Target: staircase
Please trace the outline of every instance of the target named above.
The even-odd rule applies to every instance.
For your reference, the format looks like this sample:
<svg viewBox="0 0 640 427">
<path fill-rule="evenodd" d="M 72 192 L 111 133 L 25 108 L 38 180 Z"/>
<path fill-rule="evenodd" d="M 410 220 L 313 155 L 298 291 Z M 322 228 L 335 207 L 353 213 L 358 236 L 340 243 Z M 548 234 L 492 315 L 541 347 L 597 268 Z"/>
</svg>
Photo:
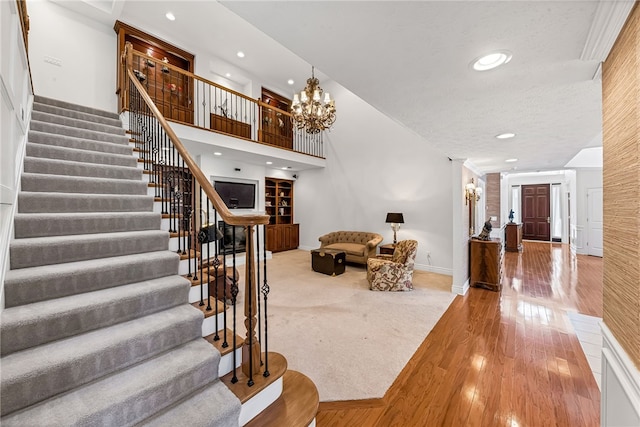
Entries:
<svg viewBox="0 0 640 427">
<path fill-rule="evenodd" d="M 282 358 L 283 369 L 267 382 L 284 378 L 284 391 L 269 408 L 254 418 L 243 409 L 249 400 L 259 400 L 258 383 L 251 394 L 241 389 L 246 386 L 228 381 L 235 349 L 227 349 L 224 357 L 209 335 L 215 321 L 189 296 L 193 283 L 180 275 L 180 255 L 170 250 L 170 235 L 159 213 L 154 212 L 154 199 L 117 114 L 36 96 L 33 110 L 15 221 L 15 238 L 10 245 L 10 268 L 4 282 L 5 309 L 1 313 L 1 357 L 0 422 L 5 426 L 132 425 L 167 426 L 236 426 L 250 420 L 253 425 L 307 425 L 313 422 L 318 403 L 316 387 L 303 375 L 286 369 L 286 360 L 274 352 L 273 359 Z M 291 419 L 291 412 L 302 400 L 292 390 L 305 389 L 304 408 L 294 409 L 304 415 Z M 261 403 L 253 401 L 250 406 L 260 408 Z M 224 304 L 214 301 L 223 312 Z"/>
</svg>

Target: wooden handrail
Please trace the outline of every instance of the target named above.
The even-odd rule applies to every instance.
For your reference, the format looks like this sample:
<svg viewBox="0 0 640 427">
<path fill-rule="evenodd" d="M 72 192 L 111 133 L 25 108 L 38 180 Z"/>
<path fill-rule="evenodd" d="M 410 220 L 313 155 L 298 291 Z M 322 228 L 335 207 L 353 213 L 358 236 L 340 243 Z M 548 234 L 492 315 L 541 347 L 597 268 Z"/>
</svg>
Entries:
<svg viewBox="0 0 640 427">
<path fill-rule="evenodd" d="M 178 152 L 184 160 L 190 171 L 209 199 L 224 222 L 230 225 L 260 225 L 269 223 L 269 216 L 262 214 L 249 214 L 243 215 L 233 214 L 227 207 L 199 167 L 192 158 L 182 143 L 164 117 L 160 112 L 142 85 L 135 76 L 131 69 L 127 69 L 127 73 L 130 81 L 135 85 L 141 96 L 172 142 Z"/>
</svg>

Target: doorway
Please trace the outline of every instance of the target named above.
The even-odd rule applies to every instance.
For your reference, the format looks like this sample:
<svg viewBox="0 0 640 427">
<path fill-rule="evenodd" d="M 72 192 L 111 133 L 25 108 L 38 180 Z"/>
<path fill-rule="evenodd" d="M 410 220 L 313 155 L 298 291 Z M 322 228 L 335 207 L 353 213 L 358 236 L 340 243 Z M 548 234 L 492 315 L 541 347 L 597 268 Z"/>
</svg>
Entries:
<svg viewBox="0 0 640 427">
<path fill-rule="evenodd" d="M 522 185 L 521 189 L 522 207 L 523 239 L 546 241 L 550 241 L 550 184 L 537 184 L 533 185 Z"/>
<path fill-rule="evenodd" d="M 590 255 L 602 257 L 603 255 L 603 192 L 602 188 L 592 188 L 587 190 L 587 246 L 587 253 Z"/>
</svg>

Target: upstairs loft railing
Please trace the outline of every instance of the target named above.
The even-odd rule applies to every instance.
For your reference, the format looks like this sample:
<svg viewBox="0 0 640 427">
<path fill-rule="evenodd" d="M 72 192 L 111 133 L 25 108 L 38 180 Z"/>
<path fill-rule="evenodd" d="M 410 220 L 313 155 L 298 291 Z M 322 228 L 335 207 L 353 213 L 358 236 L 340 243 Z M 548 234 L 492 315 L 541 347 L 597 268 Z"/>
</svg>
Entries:
<svg viewBox="0 0 640 427">
<path fill-rule="evenodd" d="M 163 219 L 169 222 L 169 233 L 179 242 L 177 251 L 188 264 L 188 277 L 200 293 L 200 305 L 205 311 L 215 315 L 216 323 L 214 341 L 222 340 L 223 349 L 232 344 L 235 350 L 238 315 L 236 307 L 239 293 L 239 243 L 244 245 L 244 321 L 246 336 L 242 349 L 242 371 L 248 379 L 247 384 L 253 386 L 255 374 L 269 375 L 268 363 L 267 304 L 268 292 L 265 237 L 265 226 L 270 220 L 266 214 L 237 215 L 230 212 L 206 177 L 191 157 L 141 83 L 132 66 L 132 51 L 125 51 L 123 71 L 129 83 L 126 92 L 129 114 L 129 130 L 155 196 L 155 201 L 161 204 Z M 236 352 L 233 350 L 234 366 L 232 382 L 238 382 L 236 372 Z M 230 304 L 232 313 L 229 320 L 225 304 Z M 222 313 L 222 326 L 219 322 L 218 313 Z"/>
<path fill-rule="evenodd" d="M 195 75 L 156 58 L 135 50 L 129 45 L 126 50 L 130 51 L 132 71 L 164 117 L 169 120 L 228 135 L 316 157 L 324 158 L 322 133 L 311 134 L 293 127 L 290 113 L 260 100 L 253 99 L 245 95 Z M 121 107 L 127 109 L 128 105 L 125 89 L 120 87 Z"/>
</svg>

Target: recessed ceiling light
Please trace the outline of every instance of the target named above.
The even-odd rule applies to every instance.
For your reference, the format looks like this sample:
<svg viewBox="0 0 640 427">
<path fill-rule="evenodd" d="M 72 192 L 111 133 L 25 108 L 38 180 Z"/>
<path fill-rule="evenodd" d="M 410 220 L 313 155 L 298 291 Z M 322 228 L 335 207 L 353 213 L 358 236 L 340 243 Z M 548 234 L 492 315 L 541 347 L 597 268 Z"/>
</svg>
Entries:
<svg viewBox="0 0 640 427">
<path fill-rule="evenodd" d="M 220 156 L 223 154 L 220 152 L 214 152 L 213 154 L 216 156 Z"/>
<path fill-rule="evenodd" d="M 239 52 L 238 50 L 237 55 L 240 58 L 244 58 L 245 56 L 244 52 L 240 51 Z"/>
<path fill-rule="evenodd" d="M 287 170 L 289 168 L 285 167 L 280 168 L 283 170 Z"/>
<path fill-rule="evenodd" d="M 495 136 L 497 137 L 495 138 L 500 139 L 507 139 L 515 137 L 515 133 L 503 133 Z"/>
<path fill-rule="evenodd" d="M 295 83 L 293 79 L 290 79 L 286 82 L 290 85 L 293 85 Z"/>
<path fill-rule="evenodd" d="M 173 21 L 176 19 L 174 14 L 171 12 L 167 12 L 166 15 L 165 15 L 168 20 Z"/>
<path fill-rule="evenodd" d="M 273 162 L 269 161 L 267 161 L 266 164 L 269 165 L 273 164 Z"/>
<path fill-rule="evenodd" d="M 512 56 L 511 52 L 504 50 L 500 50 L 484 55 L 473 60 L 471 64 L 473 69 L 477 71 L 484 71 L 492 69 L 507 63 L 511 60 Z"/>
<path fill-rule="evenodd" d="M 224 75 L 227 77 L 231 77 L 231 73 L 228 73 L 228 72 Z"/>
<path fill-rule="evenodd" d="M 519 160 L 516 158 L 511 158 L 504 161 L 510 163 L 516 162 Z"/>
</svg>

